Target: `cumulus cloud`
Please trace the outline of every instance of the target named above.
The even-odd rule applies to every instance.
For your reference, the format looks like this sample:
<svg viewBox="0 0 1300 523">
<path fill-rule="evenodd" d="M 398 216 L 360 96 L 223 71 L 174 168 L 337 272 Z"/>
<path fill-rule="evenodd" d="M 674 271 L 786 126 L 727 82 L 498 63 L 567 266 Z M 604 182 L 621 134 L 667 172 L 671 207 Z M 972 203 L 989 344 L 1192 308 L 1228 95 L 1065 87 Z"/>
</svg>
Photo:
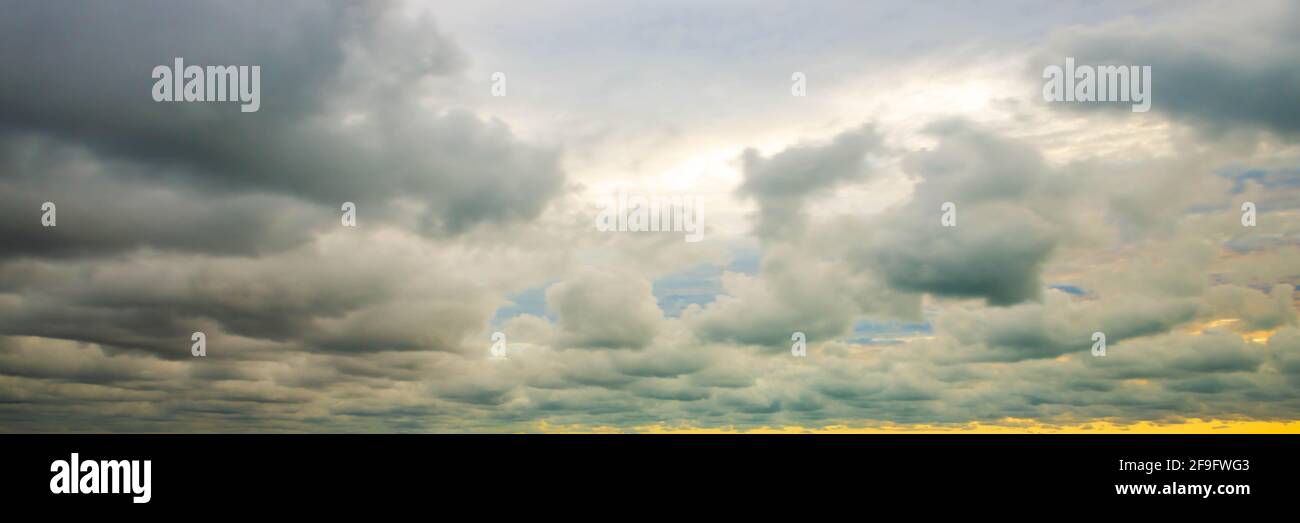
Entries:
<svg viewBox="0 0 1300 523">
<path fill-rule="evenodd" d="M 1172 19 L 1153 22 L 1131 18 L 1093 26 L 1082 26 L 1058 31 L 1036 59 L 1035 76 L 1046 64 L 1063 63 L 1064 57 L 1074 57 L 1079 64 L 1151 66 L 1153 73 L 1153 111 L 1190 124 L 1213 135 L 1236 129 L 1264 130 L 1293 137 L 1300 129 L 1300 104 L 1294 95 L 1300 84 L 1295 72 L 1300 66 L 1300 39 L 1293 29 L 1300 20 L 1300 7 L 1286 1 L 1265 1 L 1243 10 L 1227 4 L 1195 5 Z"/>
<path fill-rule="evenodd" d="M 906 157 L 905 170 L 921 179 L 910 202 L 876 222 L 880 230 L 864 254 L 889 283 L 899 289 L 948 296 L 984 298 L 993 305 L 1007 305 L 1038 298 L 1042 285 L 1039 273 L 1061 236 L 1060 215 L 1052 212 L 1053 203 L 1059 205 L 1070 196 L 1052 190 L 1044 162 L 1034 149 L 980 130 L 962 122 L 943 122 L 930 128 L 940 141 L 933 150 L 918 151 Z M 956 216 L 955 226 L 943 227 L 940 218 L 945 203 L 951 204 Z"/>
<path fill-rule="evenodd" d="M 656 304 L 649 283 L 629 273 L 604 273 L 591 271 L 582 273 L 573 279 L 558 283 L 547 290 L 546 296 L 547 304 L 558 316 L 559 342 L 562 346 L 586 348 L 642 348 L 654 338 L 662 318 L 662 313 Z"/>
<path fill-rule="evenodd" d="M 724 294 L 705 307 L 692 306 L 682 315 L 701 339 L 789 349 L 793 332 L 803 332 L 814 343 L 847 333 L 856 314 L 860 308 L 853 295 L 844 291 L 855 283 L 855 275 L 836 264 L 788 247 L 775 247 L 764 257 L 762 271 L 756 276 L 727 272 L 722 278 Z"/>
<path fill-rule="evenodd" d="M 778 235 L 799 230 L 804 219 L 804 208 L 808 199 L 827 192 L 845 184 L 864 181 L 871 173 L 871 155 L 884 151 L 883 139 L 870 124 L 860 128 L 842 132 L 827 143 L 809 143 L 792 146 L 768 157 L 753 148 L 746 149 L 740 159 L 745 181 L 737 188 L 737 195 L 756 199 L 760 210 L 756 218 L 756 234 L 763 237 Z"/>
<path fill-rule="evenodd" d="M 268 225 L 277 197 L 291 197 L 335 211 L 345 201 L 357 202 L 364 220 L 414 220 L 419 231 L 432 235 L 459 234 L 478 224 L 526 221 L 536 217 L 564 183 L 556 151 L 520 143 L 503 122 L 485 119 L 457 107 L 429 106 L 422 91 L 458 81 L 463 55 L 428 18 L 409 18 L 398 9 L 342 3 L 287 3 L 268 14 L 251 3 L 245 6 L 180 6 L 154 2 L 133 2 L 112 6 L 87 2 L 50 5 L 15 4 L 4 21 L 5 90 L 0 93 L 0 121 L 7 141 L 44 137 L 58 145 L 72 143 L 94 152 L 71 168 L 102 169 L 95 182 L 115 192 L 173 190 L 160 204 L 204 212 L 245 213 L 246 218 L 220 223 L 226 236 L 265 235 L 264 228 L 238 225 Z M 244 113 L 229 104 L 157 103 L 148 96 L 153 66 L 171 64 L 176 56 L 196 65 L 257 65 L 262 67 L 265 104 L 255 113 Z M 7 145 L 5 161 L 18 170 L 6 177 L 7 201 L 20 210 L 71 192 L 74 199 L 60 202 L 68 213 L 85 216 L 77 175 L 52 176 L 72 161 L 58 158 L 78 149 L 47 147 L 19 164 L 20 145 Z M 143 244 L 170 248 L 184 232 L 166 229 L 168 220 L 118 241 L 119 249 Z M 141 220 L 132 204 L 97 205 L 97 221 L 109 230 L 133 228 Z M 46 238 L 29 246 L 76 250 L 79 238 Z M 44 35 L 66 31 L 81 36 L 58 45 L 29 46 Z M 259 209 L 250 197 L 231 208 L 217 205 L 246 194 L 266 194 Z M 306 234 L 308 227 L 281 226 L 282 234 Z M 181 220 L 172 228 L 191 232 L 196 224 Z M 109 246 L 118 233 L 92 243 Z"/>
</svg>

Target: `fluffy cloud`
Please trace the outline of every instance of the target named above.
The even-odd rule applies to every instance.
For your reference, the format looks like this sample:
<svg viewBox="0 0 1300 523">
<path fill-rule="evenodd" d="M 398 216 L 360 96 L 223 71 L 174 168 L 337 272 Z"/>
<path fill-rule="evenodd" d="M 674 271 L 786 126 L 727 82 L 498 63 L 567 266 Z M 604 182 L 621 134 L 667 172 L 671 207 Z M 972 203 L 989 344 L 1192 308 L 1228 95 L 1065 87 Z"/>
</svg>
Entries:
<svg viewBox="0 0 1300 523">
<path fill-rule="evenodd" d="M 740 159 L 744 173 L 744 181 L 737 189 L 737 195 L 756 199 L 760 208 L 756 218 L 756 234 L 763 237 L 782 235 L 799 231 L 805 218 L 803 209 L 808 199 L 828 192 L 844 184 L 864 181 L 871 174 L 870 156 L 884 150 L 883 138 L 870 125 L 841 133 L 825 144 L 802 144 L 790 147 L 769 157 L 764 157 L 755 149 L 746 149 Z"/>
<path fill-rule="evenodd" d="M 1042 267 L 1061 236 L 1059 210 L 1068 204 L 1069 195 L 1053 189 L 1045 163 L 1034 149 L 974 128 L 963 122 L 943 122 L 930 128 L 940 141 L 933 150 L 919 151 L 907 157 L 905 165 L 907 172 L 921 179 L 910 202 L 876 222 L 878 234 L 869 244 L 864 255 L 892 286 L 903 290 L 947 296 L 984 298 L 993 305 L 1008 305 L 1040 297 Z M 955 226 L 943 227 L 940 218 L 945 203 L 952 203 L 956 218 Z"/>
<path fill-rule="evenodd" d="M 658 330 L 662 315 L 654 300 L 649 283 L 631 274 L 586 272 L 573 279 L 558 283 L 547 290 L 546 296 L 547 304 L 558 315 L 559 342 L 562 346 L 588 348 L 641 348 L 653 339 Z"/>
<path fill-rule="evenodd" d="M 462 53 L 426 18 L 411 19 L 399 10 L 334 3 L 288 3 L 268 15 L 256 6 L 179 6 L 153 2 L 133 2 L 112 6 L 90 3 L 13 6 L 4 22 L 5 91 L 0 92 L 0 116 L 5 144 L 5 163 L 18 171 L 5 178 L 5 209 L 24 209 L 54 200 L 69 217 L 90 217 L 88 194 L 119 199 L 94 206 L 95 226 L 110 233 L 88 243 L 82 236 L 45 238 L 25 245 L 61 251 L 142 245 L 196 249 L 196 242 L 179 240 L 196 226 L 211 225 L 226 238 L 215 246 L 294 242 L 312 228 L 302 220 L 279 222 L 285 197 L 320 206 L 334 213 L 344 201 L 356 202 L 363 220 L 413 222 L 416 229 L 430 235 L 459 234 L 479 224 L 527 221 L 536 217 L 564 183 L 556 151 L 527 145 L 514 138 L 506 125 L 455 107 L 430 106 L 425 95 L 458 83 Z M 153 66 L 171 63 L 176 56 L 198 65 L 260 65 L 265 102 L 256 113 L 242 113 L 232 105 L 157 103 L 148 97 Z M 197 210 L 200 217 L 175 221 L 141 217 L 138 193 L 153 194 L 162 210 Z M 82 35 L 58 45 L 30 46 L 25 43 L 59 31 Z M 29 154 L 23 146 L 35 136 L 56 142 Z M 92 175 L 107 194 L 92 193 L 81 182 Z M 69 142 L 94 152 L 76 161 L 59 157 L 79 152 Z M 66 170 L 97 169 L 95 174 L 62 173 Z M 204 217 L 218 212 L 237 215 L 233 218 Z M 259 242 L 269 228 L 277 236 Z"/>
<path fill-rule="evenodd" d="M 1045 64 L 1062 63 L 1066 56 L 1074 57 L 1079 64 L 1116 64 L 1150 66 L 1157 80 L 1152 82 L 1153 111 L 1187 122 L 1213 135 L 1236 129 L 1266 130 L 1292 137 L 1300 130 L 1300 104 L 1293 95 L 1300 87 L 1295 71 L 1300 67 L 1300 40 L 1293 29 L 1300 20 L 1300 7 L 1289 1 L 1264 1 L 1245 9 L 1233 9 L 1223 5 L 1195 6 L 1169 20 L 1154 22 L 1131 19 L 1058 31 L 1035 61 L 1034 75 L 1038 75 Z"/>
</svg>

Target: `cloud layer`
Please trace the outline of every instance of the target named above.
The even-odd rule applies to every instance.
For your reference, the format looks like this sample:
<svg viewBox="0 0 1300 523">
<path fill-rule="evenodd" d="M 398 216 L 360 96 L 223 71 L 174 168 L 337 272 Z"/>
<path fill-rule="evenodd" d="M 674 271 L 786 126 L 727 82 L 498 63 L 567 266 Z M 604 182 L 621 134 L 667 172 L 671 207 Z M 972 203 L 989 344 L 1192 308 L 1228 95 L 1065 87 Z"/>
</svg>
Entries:
<svg viewBox="0 0 1300 523">
<path fill-rule="evenodd" d="M 831 24 L 825 38 L 783 22 L 779 9 L 760 5 L 748 19 L 707 6 L 693 7 L 704 26 L 653 7 L 655 16 L 609 16 L 605 9 L 644 10 L 645 6 L 573 6 L 575 18 L 607 20 L 560 32 L 522 29 L 509 9 L 414 3 L 297 2 L 217 4 L 133 1 L 0 4 L 0 358 L 0 431 L 466 431 L 728 429 L 1115 423 L 1300 419 L 1300 336 L 1295 293 L 1300 268 L 1300 149 L 1296 145 L 1295 6 L 1268 3 L 1252 14 L 1213 4 L 1185 10 L 1132 10 L 1122 3 L 1025 15 L 967 13 L 1022 30 L 928 39 L 912 22 L 952 17 L 915 6 L 871 41 L 857 42 L 835 27 L 864 12 L 820 7 L 797 16 Z M 1153 65 L 1155 90 L 1150 113 L 1043 103 L 1037 73 L 1069 55 L 1083 62 Z M 263 105 L 255 114 L 229 104 L 153 102 L 149 71 L 180 56 L 193 65 L 261 65 Z M 707 240 L 683 243 L 680 233 L 599 232 L 592 220 L 609 188 L 699 197 Z M 808 72 L 808 97 L 789 95 L 790 70 Z M 508 74 L 508 96 L 491 96 L 494 71 Z M 207 357 L 191 356 L 192 332 L 207 335 Z M 57 226 L 42 227 L 42 203 L 57 203 Z M 1242 203 L 1256 203 L 1255 227 L 1242 226 Z M 343 225 L 343 202 L 356 203 L 357 227 Z M 507 26 L 483 43 L 481 19 Z M 808 356 L 792 355 L 795 333 L 803 333 Z M 1106 357 L 1091 354 L 1098 331 L 1106 336 Z M 493 353 L 494 332 L 505 336 L 504 355 Z"/>
</svg>

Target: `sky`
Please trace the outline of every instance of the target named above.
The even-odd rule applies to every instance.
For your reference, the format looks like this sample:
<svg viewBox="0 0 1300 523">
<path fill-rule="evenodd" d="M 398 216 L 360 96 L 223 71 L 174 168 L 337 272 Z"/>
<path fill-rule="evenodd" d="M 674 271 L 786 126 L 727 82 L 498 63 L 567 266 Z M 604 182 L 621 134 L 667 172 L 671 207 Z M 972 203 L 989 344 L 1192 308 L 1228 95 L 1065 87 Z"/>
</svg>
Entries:
<svg viewBox="0 0 1300 523">
<path fill-rule="evenodd" d="M 0 304 L 0 432 L 1300 432 L 1300 336 L 1295 289 L 1300 271 L 1300 11 L 1295 2 L 1125 2 L 425 1 L 0 1 Z M 156 101 L 154 70 L 179 58 L 194 66 L 259 66 L 260 108 L 245 113 L 238 103 Z M 1076 64 L 1151 67 L 1150 111 L 1138 112 L 1127 102 L 1060 102 L 1044 99 L 1044 70 Z M 684 231 L 608 230 L 601 221 L 620 196 L 677 198 L 701 228 L 696 242 Z"/>
</svg>

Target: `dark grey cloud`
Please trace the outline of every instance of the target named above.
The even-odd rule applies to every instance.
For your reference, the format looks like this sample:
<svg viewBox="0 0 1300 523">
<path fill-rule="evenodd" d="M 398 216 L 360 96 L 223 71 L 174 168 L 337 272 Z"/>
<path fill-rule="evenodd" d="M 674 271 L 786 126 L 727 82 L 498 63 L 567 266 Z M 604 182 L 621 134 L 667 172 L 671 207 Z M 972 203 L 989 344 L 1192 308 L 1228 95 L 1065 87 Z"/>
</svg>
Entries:
<svg viewBox="0 0 1300 523">
<path fill-rule="evenodd" d="M 1162 300 L 1130 296 L 1121 301 L 1091 301 L 1076 303 L 1060 293 L 1055 293 L 1040 303 L 1025 303 L 1010 307 L 971 311 L 959 310 L 936 319 L 936 329 L 953 338 L 972 350 L 951 354 L 946 358 L 981 361 L 1014 361 L 1039 358 L 1054 358 L 1068 353 L 1087 354 L 1093 344 L 1092 333 L 1103 332 L 1110 347 L 1125 347 L 1124 342 L 1131 339 L 1166 334 L 1173 328 L 1196 319 L 1197 306 L 1196 300 L 1174 298 Z"/>
<path fill-rule="evenodd" d="M 210 193 L 191 186 L 132 180 L 129 175 L 150 170 L 167 171 L 162 167 L 146 167 L 126 161 L 104 161 L 84 150 L 38 138 L 0 143 L 0 169 L 9 175 L 0 178 L 0 235 L 7 239 L 0 247 L 0 259 L 21 256 L 67 257 L 105 255 L 140 248 L 154 248 L 184 252 L 226 255 L 257 255 L 285 250 L 305 243 L 311 234 L 337 225 L 338 213 L 287 195 L 260 192 Z M 55 204 L 56 227 L 41 226 L 42 206 L 46 201 Z"/>
<path fill-rule="evenodd" d="M 95 347 L 79 346 L 74 342 L 36 338 L 2 336 L 0 340 L 0 363 L 6 375 L 40 379 L 49 379 L 79 383 L 100 384 L 123 383 L 148 383 L 155 386 L 183 377 L 183 372 L 179 365 L 143 356 L 126 354 L 110 355 Z"/>
<path fill-rule="evenodd" d="M 141 1 L 107 5 L 101 2 L 11 3 L 1 24 L 0 141 L 13 142 L 40 137 L 70 146 L 44 155 L 84 148 L 106 165 L 90 184 L 118 183 L 111 191 L 146 191 L 159 185 L 173 190 L 172 201 L 155 202 L 165 211 L 189 209 L 197 215 L 140 227 L 141 202 L 99 205 L 95 210 L 107 234 L 12 231 L 31 240 L 22 250 L 33 253 L 155 246 L 194 249 L 201 246 L 178 237 L 209 219 L 223 237 L 211 249 L 239 252 L 292 245 L 312 228 L 301 223 L 276 229 L 269 214 L 283 211 L 273 205 L 229 204 L 238 195 L 267 194 L 313 202 L 336 216 L 342 201 L 357 202 L 362 221 L 405 223 L 428 235 L 455 235 L 482 223 L 509 223 L 534 219 L 564 183 L 557 152 L 520 143 L 502 122 L 484 120 L 464 110 L 423 106 L 423 90 L 458 81 L 464 54 L 427 19 L 409 19 L 378 4 L 298 2 L 215 5 Z M 260 65 L 263 73 L 260 111 L 243 114 L 234 103 L 154 103 L 150 94 L 153 66 L 171 64 L 175 56 L 195 65 Z M 70 215 L 87 214 L 85 198 L 57 201 L 61 195 L 90 193 L 72 176 L 54 176 L 59 158 L 24 159 L 22 147 L 10 143 L 0 149 L 5 164 L 6 212 L 18 214 L 35 202 L 52 201 Z M 215 213 L 243 215 L 221 220 Z M 413 205 L 393 206 L 400 198 Z"/>
<path fill-rule="evenodd" d="M 358 238 L 331 251 L 314 244 L 266 257 L 206 257 L 181 254 L 118 258 L 41 261 L 22 259 L 0 264 L 0 288 L 8 299 L 0 301 L 0 333 L 93 342 L 121 350 L 143 350 L 168 358 L 188 358 L 189 336 L 195 331 L 205 331 L 213 338 L 235 336 L 286 344 L 288 349 L 349 353 L 414 350 L 461 351 L 463 339 L 484 326 L 498 302 L 472 283 L 423 267 L 441 262 L 435 257 L 415 258 L 404 245 L 390 245 L 381 240 Z"/>
<path fill-rule="evenodd" d="M 188 340 L 192 332 L 207 329 L 209 317 L 231 334 L 275 340 L 296 339 L 313 326 L 315 318 L 337 316 L 391 295 L 392 283 L 369 275 L 356 279 L 345 278 L 349 273 L 344 267 L 305 269 L 288 265 L 277 267 L 268 262 L 257 265 L 236 261 L 192 262 L 173 259 L 137 264 L 15 264 L 6 266 L 6 273 L 26 274 L 32 278 L 13 284 L 12 292 L 21 298 L 5 306 L 6 313 L 0 325 L 6 333 L 85 341 L 123 348 L 138 348 L 175 358 L 188 356 Z"/>
<path fill-rule="evenodd" d="M 256 350 L 230 350 L 253 339 L 275 351 L 294 350 L 334 353 L 464 350 L 463 339 L 484 326 L 497 299 L 452 277 L 430 276 L 418 266 L 442 263 L 427 251 L 418 258 L 401 246 L 408 231 L 431 239 L 449 239 L 482 224 L 505 226 L 533 220 L 561 188 L 558 152 L 515 140 L 505 123 L 452 107 L 431 107 L 426 97 L 461 84 L 466 55 L 426 17 L 409 17 L 392 4 L 345 2 L 242 2 L 230 4 L 129 1 L 110 5 L 99 2 L 6 2 L 0 30 L 0 177 L 0 310 L 0 333 L 90 343 L 109 351 L 141 351 L 167 359 L 187 358 L 190 333 L 205 330 L 226 357 L 257 359 Z M 262 71 L 260 111 L 245 113 L 232 103 L 161 103 L 151 100 L 153 66 L 170 65 L 176 56 L 193 65 L 257 65 Z M 342 201 L 356 202 L 360 228 L 344 229 L 339 220 Z M 42 203 L 57 205 L 57 227 L 40 225 Z M 325 245 L 322 239 L 331 235 L 358 243 Z"/>
<path fill-rule="evenodd" d="M 1234 129 L 1261 129 L 1291 137 L 1300 131 L 1300 59 L 1300 35 L 1294 29 L 1300 22 L 1300 7 L 1291 1 L 1253 2 L 1248 9 L 1227 2 L 1189 8 L 1177 18 L 1156 21 L 1128 19 L 1095 26 L 1077 27 L 1057 32 L 1043 51 L 1034 56 L 1031 67 L 1036 78 L 1047 64 L 1061 65 L 1066 56 L 1074 57 L 1078 64 L 1152 66 L 1153 113 L 1191 124 L 1213 135 Z M 1129 111 L 1129 105 L 1055 104 L 1063 108 L 1086 110 L 1101 106 Z"/>
<path fill-rule="evenodd" d="M 1269 339 L 1268 345 L 1271 351 L 1277 369 L 1284 374 L 1291 385 L 1300 391 L 1300 330 L 1291 328 L 1281 330 Z"/>
<path fill-rule="evenodd" d="M 917 227 L 885 237 L 891 248 L 879 250 L 873 261 L 892 286 L 901 290 L 955 297 L 985 298 L 992 305 L 1007 305 L 1038 298 L 1043 284 L 1039 275 L 1043 264 L 1056 240 L 1048 233 L 1031 222 L 1026 223 L 1027 214 L 1009 210 L 1001 212 L 978 211 L 972 209 L 961 216 L 966 230 L 938 229 L 929 234 Z"/>
<path fill-rule="evenodd" d="M 1051 185 L 1047 166 L 1035 149 L 961 121 L 938 122 L 928 129 L 939 141 L 935 148 L 909 154 L 904 161 L 905 172 L 920 179 L 909 203 L 889 211 L 872 225 L 876 235 L 859 254 L 864 264 L 879 272 L 890 285 L 901 290 L 945 296 L 983 298 L 993 305 L 1007 305 L 1038 298 L 1043 286 L 1040 275 L 1043 266 L 1061 238 L 1060 219 L 1053 211 L 1062 207 L 1069 196 Z M 955 206 L 956 227 L 944 227 L 941 222 L 943 205 L 949 201 Z"/>
<path fill-rule="evenodd" d="M 1205 380 L 1232 373 L 1252 373 L 1259 369 L 1269 355 L 1264 346 L 1248 343 L 1235 334 L 1223 331 L 1215 331 L 1197 336 L 1177 335 L 1126 344 L 1108 353 L 1107 358 L 1098 358 L 1089 362 L 1091 366 L 1103 371 L 1110 377 L 1122 379 L 1145 378 L 1175 380 L 1175 388 L 1189 386 L 1188 380 Z"/>
</svg>

